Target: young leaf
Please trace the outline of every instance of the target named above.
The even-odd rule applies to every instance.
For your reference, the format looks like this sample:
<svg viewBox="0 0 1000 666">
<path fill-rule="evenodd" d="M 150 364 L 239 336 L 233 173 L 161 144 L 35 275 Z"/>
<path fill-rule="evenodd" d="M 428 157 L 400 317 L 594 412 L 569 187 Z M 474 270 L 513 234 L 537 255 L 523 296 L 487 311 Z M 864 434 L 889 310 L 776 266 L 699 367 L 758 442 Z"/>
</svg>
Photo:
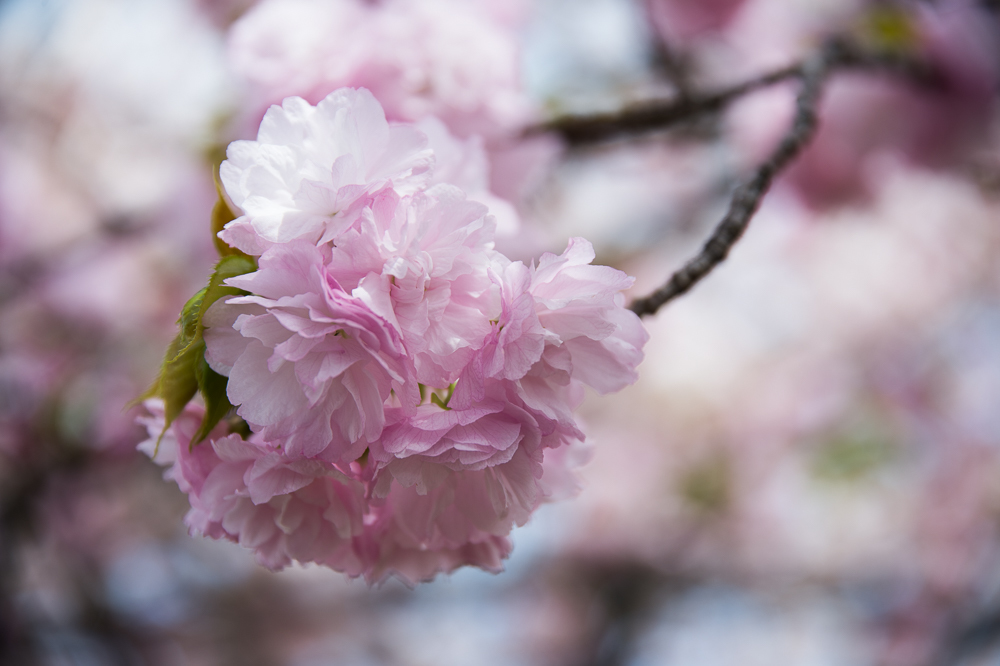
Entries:
<svg viewBox="0 0 1000 666">
<path fill-rule="evenodd" d="M 203 355 L 196 371 L 197 384 L 205 402 L 205 413 L 201 424 L 191 441 L 192 447 L 204 440 L 216 425 L 225 417 L 233 407 L 227 396 L 227 386 L 228 378 L 212 370 Z"/>
<path fill-rule="evenodd" d="M 225 279 L 257 270 L 256 261 L 251 257 L 242 254 L 225 256 L 219 261 L 206 287 L 193 296 L 185 305 L 178 321 L 181 330 L 168 347 L 158 379 L 137 401 L 154 396 L 160 397 L 165 403 L 165 429 L 170 426 L 197 392 L 201 391 L 205 401 L 206 412 L 193 444 L 202 441 L 231 408 L 226 392 L 227 378 L 213 371 L 206 362 L 203 318 L 209 307 L 221 298 L 246 293 L 238 289 L 224 285 Z"/>
<path fill-rule="evenodd" d="M 255 271 L 257 267 L 255 260 L 251 257 L 241 254 L 224 256 L 219 261 L 209 281 L 204 298 L 199 308 L 197 335 L 201 335 L 203 331 L 202 319 L 210 306 L 221 298 L 238 295 L 247 293 L 234 287 L 226 286 L 223 280 Z"/>
<path fill-rule="evenodd" d="M 199 358 L 204 355 L 204 342 L 187 346 L 172 359 L 164 364 L 159 381 L 158 394 L 163 400 L 165 404 L 164 408 L 166 421 L 165 427 L 169 427 L 172 422 L 181 412 L 197 391 L 198 387 L 196 375 Z"/>
<path fill-rule="evenodd" d="M 180 331 L 170 344 L 164 357 L 159 377 L 141 399 L 154 396 L 160 397 L 165 403 L 165 431 L 194 395 L 198 387 L 195 373 L 197 359 L 204 354 L 204 345 L 195 344 L 195 338 L 202 337 L 197 333 L 199 314 L 207 289 L 202 289 L 191 298 L 185 305 L 178 320 Z"/>
<path fill-rule="evenodd" d="M 228 378 L 217 373 L 209 367 L 203 351 L 196 372 L 197 387 L 204 399 L 206 411 L 198 431 L 192 440 L 192 446 L 204 440 L 219 421 L 224 418 L 232 407 L 226 392 Z M 251 257 L 244 255 L 228 255 L 221 259 L 211 277 L 200 306 L 196 335 L 202 340 L 204 328 L 202 320 L 209 307 L 221 298 L 247 293 L 224 284 L 225 279 L 254 271 L 257 267 L 255 262 Z"/>
<path fill-rule="evenodd" d="M 219 255 L 223 257 L 237 255 L 246 256 L 239 250 L 230 246 L 221 239 L 218 234 L 224 227 L 229 222 L 237 217 L 231 209 L 224 195 L 218 182 L 217 181 L 216 186 L 218 197 L 211 214 L 211 229 L 213 238 L 213 242 Z"/>
<path fill-rule="evenodd" d="M 220 146 L 218 150 L 213 152 L 211 158 L 214 164 L 213 178 L 218 197 L 211 214 L 211 231 L 214 245 L 221 258 L 232 255 L 248 256 L 240 250 L 230 246 L 217 236 L 227 223 L 238 217 L 239 213 L 234 211 L 224 191 L 219 174 L 220 165 L 226 158 L 225 149 Z"/>
</svg>

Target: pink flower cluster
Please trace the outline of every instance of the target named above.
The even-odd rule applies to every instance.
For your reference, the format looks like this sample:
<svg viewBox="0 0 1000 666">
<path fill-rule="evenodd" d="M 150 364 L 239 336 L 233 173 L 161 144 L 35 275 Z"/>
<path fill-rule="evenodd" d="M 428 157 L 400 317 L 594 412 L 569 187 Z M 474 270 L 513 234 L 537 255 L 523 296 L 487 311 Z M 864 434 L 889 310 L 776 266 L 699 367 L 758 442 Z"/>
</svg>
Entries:
<svg viewBox="0 0 1000 666">
<path fill-rule="evenodd" d="M 242 134 L 256 129 L 266 109 L 290 96 L 298 96 L 315 105 L 340 87 L 368 88 L 379 101 L 389 121 L 419 123 L 435 145 L 437 171 L 449 171 L 448 162 L 476 161 L 476 166 L 464 164 L 463 182 L 455 182 L 472 198 L 487 204 L 498 222 L 497 241 L 514 252 L 532 255 L 531 235 L 518 234 L 519 220 L 515 209 L 521 205 L 560 151 L 559 143 L 550 137 L 522 135 L 525 126 L 540 121 L 541 110 L 527 93 L 521 81 L 520 33 L 525 27 L 529 6 L 522 0 L 261 0 L 235 22 L 227 35 L 229 64 L 245 85 L 246 100 L 233 122 Z M 451 137 L 441 142 L 436 127 L 427 127 L 427 121 L 446 128 Z"/>
<path fill-rule="evenodd" d="M 467 199 L 459 188 L 435 178 L 434 155 L 425 136 L 415 125 L 387 123 L 379 104 L 367 90 L 340 89 L 314 107 L 296 97 L 267 112 L 256 140 L 233 142 L 220 174 L 228 196 L 244 212 L 219 235 L 232 245 L 258 258 L 258 271 L 226 281 L 248 294 L 217 302 L 205 315 L 206 358 L 214 370 L 228 377 L 228 396 L 252 431 L 247 440 L 219 425 L 206 442 L 191 446 L 201 409 L 190 405 L 159 444 L 174 478 L 192 502 L 188 523 L 195 532 L 240 542 L 268 567 L 280 568 L 294 561 L 319 563 L 374 582 L 392 573 L 412 583 L 469 563 L 495 572 L 512 549 L 507 535 L 552 493 L 553 479 L 566 478 L 564 450 L 584 440 L 573 414 L 587 384 L 603 395 L 634 382 L 647 334 L 621 295 L 633 280 L 616 269 L 590 265 L 595 255 L 588 241 L 573 238 L 562 255 L 545 254 L 532 266 L 510 260 L 493 248 L 494 220 L 483 204 Z M 162 407 L 151 401 L 150 438 L 150 448 L 163 430 Z"/>
<path fill-rule="evenodd" d="M 431 115 L 438 118 L 458 135 L 492 137 L 518 127 L 528 120 L 533 106 L 520 84 L 517 27 L 525 13 L 520 0 L 382 0 L 262 0 L 234 24 L 228 38 L 229 59 L 234 70 L 250 84 L 251 92 L 268 102 L 297 94 L 314 103 L 341 86 L 364 87 L 375 93 L 391 120 L 417 121 Z"/>
</svg>

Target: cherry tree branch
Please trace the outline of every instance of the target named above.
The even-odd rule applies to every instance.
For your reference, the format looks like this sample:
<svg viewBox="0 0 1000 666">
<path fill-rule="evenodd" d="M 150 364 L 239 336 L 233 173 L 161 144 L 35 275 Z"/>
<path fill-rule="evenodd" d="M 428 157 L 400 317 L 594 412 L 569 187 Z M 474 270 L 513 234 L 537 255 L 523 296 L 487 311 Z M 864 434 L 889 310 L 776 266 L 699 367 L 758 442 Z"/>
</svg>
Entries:
<svg viewBox="0 0 1000 666">
<path fill-rule="evenodd" d="M 562 116 L 527 129 L 524 134 L 533 135 L 548 133 L 557 134 L 573 148 L 666 129 L 688 121 L 721 111 L 734 101 L 752 92 L 790 80 L 803 78 L 805 61 L 772 71 L 732 86 L 711 92 L 696 94 L 687 93 L 677 98 L 641 102 L 614 112 L 594 114 Z M 932 84 L 937 81 L 934 72 L 924 64 L 902 54 L 891 52 L 868 52 L 850 43 L 835 39 L 828 42 L 820 51 L 828 53 L 830 69 L 866 69 L 886 71 L 921 83 Z"/>
<path fill-rule="evenodd" d="M 572 115 L 561 117 L 528 129 L 527 134 L 556 133 L 571 146 L 577 147 L 626 136 L 661 130 L 683 122 L 719 111 L 736 99 L 749 93 L 799 76 L 801 71 L 801 65 L 793 65 L 715 92 L 698 95 L 686 95 L 676 99 L 638 103 L 616 112 L 587 115 Z"/>
<path fill-rule="evenodd" d="M 699 253 L 671 276 L 667 283 L 646 297 L 635 300 L 630 306 L 631 310 L 640 316 L 651 315 L 669 301 L 685 293 L 727 257 L 730 250 L 743 234 L 775 176 L 800 152 L 813 136 L 817 127 L 817 107 L 824 83 L 831 69 L 829 59 L 830 51 L 824 50 L 801 66 L 802 86 L 797 99 L 795 116 L 790 129 L 770 156 L 747 181 L 738 186 L 733 195 L 729 209 Z"/>
<path fill-rule="evenodd" d="M 825 83 L 835 70 L 850 67 L 866 67 L 890 70 L 927 83 L 935 82 L 933 73 L 918 63 L 895 55 L 866 54 L 840 41 L 830 40 L 816 53 L 799 65 L 752 80 L 723 92 L 701 98 L 701 103 L 679 101 L 674 108 L 699 109 L 701 113 L 720 108 L 741 95 L 764 86 L 793 77 L 799 78 L 801 84 L 792 125 L 769 157 L 733 193 L 729 209 L 699 253 L 673 274 L 665 284 L 648 296 L 635 300 L 629 308 L 640 316 L 653 315 L 665 304 L 688 291 L 726 258 L 734 245 L 742 236 L 774 179 L 805 147 L 814 136 L 818 125 L 818 107 Z M 651 116 L 620 114 L 616 131 L 634 132 L 637 128 L 652 129 Z M 672 114 L 660 113 L 661 127 L 676 122 L 684 114 L 675 109 Z M 606 117 L 599 126 L 606 131 L 610 126 Z M 687 118 L 696 111 L 686 110 Z"/>
</svg>

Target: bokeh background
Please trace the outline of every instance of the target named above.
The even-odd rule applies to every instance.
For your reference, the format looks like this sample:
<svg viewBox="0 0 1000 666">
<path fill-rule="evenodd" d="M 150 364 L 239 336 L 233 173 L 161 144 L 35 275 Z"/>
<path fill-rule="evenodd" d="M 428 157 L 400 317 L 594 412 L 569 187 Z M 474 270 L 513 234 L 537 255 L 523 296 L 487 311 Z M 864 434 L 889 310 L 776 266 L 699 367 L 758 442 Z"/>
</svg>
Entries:
<svg viewBox="0 0 1000 666">
<path fill-rule="evenodd" d="M 1000 70 L 1000 32 L 996 3 L 955 0 L 891 3 L 860 0 L 316 0 L 5 0 L 0 3 L 0 661 L 16 665 L 239 664 L 243 666 L 694 665 L 910 666 L 1000 664 L 1000 135 L 996 102 Z M 203 285 L 216 258 L 208 220 L 216 195 L 212 174 L 230 140 L 253 137 L 263 109 L 288 93 L 319 99 L 339 85 L 366 85 L 402 121 L 437 115 L 462 139 L 482 143 L 486 157 L 478 182 L 509 226 L 503 249 L 524 258 L 562 249 L 570 235 L 589 238 L 603 262 L 638 276 L 632 297 L 647 294 L 698 248 L 724 211 L 732 188 L 780 137 L 791 116 L 795 86 L 776 86 L 671 130 L 581 148 L 524 128 L 563 114 L 611 111 L 633 102 L 697 94 L 799 61 L 832 34 L 927 61 L 941 74 L 933 89 L 883 74 L 841 73 L 826 89 L 817 140 L 778 182 L 730 259 L 694 291 L 645 321 L 651 335 L 638 384 L 612 397 L 589 396 L 583 409 L 590 445 L 576 497 L 544 506 L 514 535 L 515 551 L 501 575 L 465 569 L 411 589 L 393 580 L 375 589 L 316 566 L 268 573 L 238 546 L 189 536 L 182 522 L 187 500 L 135 446 L 144 438 L 140 408 L 125 407 L 154 377 L 183 301 Z"/>
</svg>

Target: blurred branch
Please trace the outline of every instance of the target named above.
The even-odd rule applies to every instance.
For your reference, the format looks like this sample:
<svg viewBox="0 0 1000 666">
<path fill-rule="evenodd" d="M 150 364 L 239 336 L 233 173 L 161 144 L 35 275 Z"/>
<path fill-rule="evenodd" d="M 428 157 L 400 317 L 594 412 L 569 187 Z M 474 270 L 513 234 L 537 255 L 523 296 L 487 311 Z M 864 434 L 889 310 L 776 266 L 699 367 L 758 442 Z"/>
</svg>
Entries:
<svg viewBox="0 0 1000 666">
<path fill-rule="evenodd" d="M 691 97 L 694 90 L 692 81 L 694 74 L 691 57 L 685 51 L 675 49 L 665 38 L 663 34 L 657 34 L 653 42 L 652 66 L 661 73 L 673 85 L 679 98 L 683 99 Z"/>
<path fill-rule="evenodd" d="M 831 40 L 812 56 L 799 65 L 752 80 L 723 92 L 704 97 L 687 102 L 681 101 L 673 106 L 672 116 L 664 112 L 660 117 L 661 127 L 682 119 L 682 109 L 700 108 L 702 113 L 717 109 L 743 94 L 792 77 L 799 78 L 801 85 L 791 126 L 771 155 L 733 193 L 729 209 L 699 253 L 671 276 L 667 283 L 648 296 L 638 299 L 629 308 L 639 316 L 652 315 L 668 302 L 685 293 L 723 261 L 743 234 L 774 179 L 810 142 L 818 126 L 818 107 L 824 86 L 832 73 L 839 69 L 863 67 L 893 71 L 927 84 L 933 84 L 936 80 L 932 71 L 919 63 L 896 54 L 870 54 L 838 40 Z M 651 129 L 650 116 L 619 114 L 619 123 L 626 118 L 623 127 Z M 685 110 L 689 117 L 694 111 Z"/>
<path fill-rule="evenodd" d="M 0 664 L 12 663 L 29 665 L 45 663 L 37 644 L 38 632 L 44 628 L 45 620 L 24 611 L 22 582 L 24 578 L 22 558 L 24 545 L 44 537 L 39 508 L 53 488 L 68 478 L 80 476 L 97 457 L 94 452 L 60 435 L 57 425 L 58 405 L 47 404 L 23 426 L 5 425 L 12 429 L 19 429 L 20 440 L 32 443 L 28 449 L 3 459 L 5 473 L 0 482 Z M 82 612 L 78 615 L 85 620 L 88 616 Z"/>
<path fill-rule="evenodd" d="M 627 107 L 619 111 L 592 115 L 572 115 L 561 117 L 528 129 L 526 134 L 554 133 L 559 135 L 571 146 L 576 147 L 609 140 L 625 136 L 661 130 L 698 117 L 714 113 L 724 108 L 733 101 L 753 91 L 770 86 L 801 75 L 801 65 L 793 65 L 721 90 L 705 94 L 686 94 L 677 99 L 644 102 Z"/>
<path fill-rule="evenodd" d="M 648 296 L 634 301 L 629 308 L 640 316 L 656 313 L 664 304 L 686 292 L 725 259 L 731 249 L 743 234 L 775 176 L 802 150 L 815 133 L 817 126 L 817 108 L 823 85 L 831 70 L 830 61 L 834 53 L 832 49 L 824 49 L 801 67 L 802 86 L 796 102 L 796 111 L 792 125 L 775 150 L 747 181 L 738 186 L 733 195 L 729 209 L 699 253 L 671 276 L 667 283 Z"/>
<path fill-rule="evenodd" d="M 559 135 L 573 148 L 624 137 L 660 131 L 693 119 L 720 111 L 736 100 L 752 92 L 790 80 L 804 78 L 808 59 L 714 92 L 702 93 L 687 92 L 678 98 L 642 102 L 610 113 L 563 116 L 527 129 L 525 133 L 529 135 L 552 133 Z M 829 69 L 865 69 L 886 71 L 925 84 L 934 84 L 937 80 L 933 71 L 922 63 L 898 52 L 869 52 L 837 38 L 828 42 L 819 52 L 829 54 Z"/>
<path fill-rule="evenodd" d="M 1000 605 L 994 597 L 989 604 L 967 617 L 955 620 L 939 646 L 938 653 L 932 663 L 936 666 L 949 666 L 953 664 L 973 662 L 978 658 L 983 658 L 990 654 L 995 655 L 1000 644 Z"/>
</svg>

